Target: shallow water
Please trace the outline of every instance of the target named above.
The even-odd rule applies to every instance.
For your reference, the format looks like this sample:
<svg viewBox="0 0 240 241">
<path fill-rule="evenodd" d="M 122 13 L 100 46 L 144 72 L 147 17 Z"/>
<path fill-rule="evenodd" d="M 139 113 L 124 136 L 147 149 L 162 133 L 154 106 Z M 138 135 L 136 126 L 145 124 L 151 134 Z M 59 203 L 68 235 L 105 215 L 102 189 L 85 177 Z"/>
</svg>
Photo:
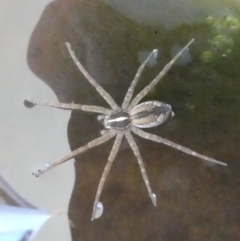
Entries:
<svg viewBox="0 0 240 241">
<path fill-rule="evenodd" d="M 136 137 L 136 141 L 143 157 L 152 188 L 157 196 L 157 208 L 153 207 L 146 190 L 136 159 L 125 140 L 122 145 L 108 177 L 100 200 L 104 205 L 104 213 L 98 220 L 91 221 L 92 208 L 98 184 L 112 146 L 113 140 L 76 157 L 75 168 L 75 182 L 69 207 L 69 216 L 72 240 L 94 241 L 99 240 L 149 241 L 166 240 L 238 240 L 240 236 L 239 228 L 240 222 L 239 217 L 240 205 L 239 178 L 240 158 L 239 152 L 240 92 L 239 69 L 238 65 L 240 53 L 239 43 L 240 31 L 238 6 L 234 0 L 230 8 L 225 7 L 226 1 L 200 6 L 197 0 L 195 4 L 184 4 L 179 11 L 173 0 L 170 8 L 164 7 L 167 18 L 164 22 L 162 17 L 146 20 L 151 9 L 155 9 L 153 16 L 158 16 L 155 12 L 160 5 L 150 1 L 144 9 L 136 4 L 132 16 L 130 10 L 125 12 L 111 1 L 110 6 L 100 1 L 62 1 L 53 1 L 45 10 L 30 39 L 28 53 L 28 61 L 30 69 L 53 89 L 61 102 L 71 102 L 109 107 L 78 70 L 70 58 L 65 45 L 66 40 L 70 42 L 78 58 L 88 71 L 120 105 L 139 65 L 139 53 L 159 48 L 157 64 L 146 69 L 136 90 L 138 92 L 157 75 L 164 65 L 171 60 L 171 51 L 174 46 L 184 46 L 190 39 L 195 38 L 195 42 L 189 49 L 190 60 L 183 64 L 176 64 L 155 88 L 144 100 L 158 100 L 166 102 L 172 106 L 175 116 L 162 126 L 147 130 L 203 154 L 228 163 L 227 167 L 213 165 L 160 144 L 147 141 Z M 81 112 L 72 112 L 68 127 L 69 144 L 73 150 L 98 137 L 103 127 L 96 119 L 97 115 Z M 145 16 L 137 19 L 136 15 Z M 128 1 L 133 5 L 136 1 Z M 185 13 L 192 17 L 187 18 Z M 139 7 L 139 13 L 135 10 Z"/>
</svg>

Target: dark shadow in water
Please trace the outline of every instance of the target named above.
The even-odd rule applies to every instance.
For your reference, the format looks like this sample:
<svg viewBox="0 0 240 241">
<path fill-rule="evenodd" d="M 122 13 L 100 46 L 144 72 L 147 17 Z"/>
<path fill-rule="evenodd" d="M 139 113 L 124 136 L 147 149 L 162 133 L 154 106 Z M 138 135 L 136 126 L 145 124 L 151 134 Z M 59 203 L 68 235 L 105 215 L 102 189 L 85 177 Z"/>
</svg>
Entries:
<svg viewBox="0 0 240 241">
<path fill-rule="evenodd" d="M 75 168 L 75 183 L 69 207 L 69 217 L 71 225 L 72 240 L 90 241 L 115 240 L 133 241 L 184 240 L 240 240 L 239 224 L 240 202 L 240 183 L 239 172 L 240 164 L 239 146 L 240 140 L 239 130 L 240 82 L 237 78 L 238 72 L 234 64 L 239 56 L 216 65 L 206 65 L 197 59 L 203 45 L 209 36 L 208 28 L 204 24 L 193 27 L 181 26 L 173 31 L 165 31 L 160 28 L 138 26 L 99 1 L 62 0 L 53 2 L 46 8 L 31 37 L 28 52 L 28 62 L 31 70 L 53 89 L 61 102 L 73 102 L 83 104 L 94 104 L 107 107 L 106 103 L 83 77 L 70 58 L 65 45 L 66 40 L 71 43 L 78 58 L 90 73 L 110 94 L 120 104 L 139 65 L 136 55 L 139 51 L 162 47 L 161 54 L 157 66 L 151 68 L 147 68 L 139 85 L 137 92 L 157 74 L 170 59 L 169 51 L 174 44 L 184 45 L 193 37 L 197 38 L 195 44 L 191 47 L 192 63 L 185 66 L 175 65 L 164 79 L 146 99 L 162 100 L 172 105 L 176 116 L 164 125 L 148 131 L 157 134 L 219 160 L 228 162 L 228 167 L 214 166 L 165 146 L 135 137 L 141 151 L 152 187 L 157 196 L 158 207 L 154 208 L 149 198 L 135 157 L 124 140 L 104 188 L 101 198 L 105 208 L 102 217 L 94 221 L 90 221 L 93 204 L 99 180 L 111 149 L 113 141 L 108 142 L 76 157 Z M 102 126 L 96 119 L 96 115 L 82 112 L 72 112 L 68 127 L 69 142 L 72 150 L 99 136 Z M 223 69 L 227 65 L 228 61 L 232 61 L 225 76 Z M 231 76 L 231 68 L 234 68 L 235 74 Z"/>
</svg>

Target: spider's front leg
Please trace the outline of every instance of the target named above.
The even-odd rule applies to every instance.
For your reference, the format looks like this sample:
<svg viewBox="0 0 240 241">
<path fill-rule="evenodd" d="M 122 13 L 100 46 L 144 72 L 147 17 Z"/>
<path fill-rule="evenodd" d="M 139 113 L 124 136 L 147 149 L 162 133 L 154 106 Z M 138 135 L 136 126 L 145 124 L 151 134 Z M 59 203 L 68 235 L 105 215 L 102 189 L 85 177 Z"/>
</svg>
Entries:
<svg viewBox="0 0 240 241">
<path fill-rule="evenodd" d="M 44 173 L 45 172 L 67 161 L 73 158 L 79 154 L 84 152 L 93 147 L 101 144 L 107 141 L 116 135 L 115 131 L 109 130 L 102 136 L 98 138 L 91 141 L 85 145 L 75 150 L 69 154 L 65 156 L 64 157 L 48 166 L 44 169 L 37 171 L 39 172 L 33 173 L 36 177 L 38 177 Z"/>
<path fill-rule="evenodd" d="M 111 109 L 103 108 L 105 107 L 90 105 L 85 105 L 70 103 L 55 103 L 39 101 L 35 100 L 31 98 L 27 98 L 29 99 L 25 99 L 24 102 L 25 106 L 32 107 L 38 105 L 50 107 L 62 109 L 69 110 L 79 110 L 89 112 L 100 113 L 104 115 L 109 115 L 112 111 Z"/>
<path fill-rule="evenodd" d="M 88 72 L 80 62 L 77 58 L 74 52 L 71 47 L 71 44 L 67 42 L 66 41 L 66 46 L 72 59 L 80 71 L 85 77 L 89 82 L 96 90 L 105 100 L 111 107 L 113 109 L 118 109 L 119 107 L 113 99 L 103 88 Z"/>
</svg>

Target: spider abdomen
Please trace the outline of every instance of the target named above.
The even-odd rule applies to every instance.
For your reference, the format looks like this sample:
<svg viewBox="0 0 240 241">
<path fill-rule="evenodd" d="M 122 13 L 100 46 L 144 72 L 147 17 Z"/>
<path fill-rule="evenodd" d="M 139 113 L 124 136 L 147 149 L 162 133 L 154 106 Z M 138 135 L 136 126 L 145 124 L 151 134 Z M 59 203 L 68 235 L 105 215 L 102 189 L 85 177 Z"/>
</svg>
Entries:
<svg viewBox="0 0 240 241">
<path fill-rule="evenodd" d="M 167 120 L 171 114 L 172 113 L 171 106 L 162 102 L 156 101 L 148 101 L 140 104 L 135 107 L 130 111 L 130 115 L 132 120 L 132 124 L 140 128 L 149 128 L 157 126 L 161 124 Z"/>
</svg>

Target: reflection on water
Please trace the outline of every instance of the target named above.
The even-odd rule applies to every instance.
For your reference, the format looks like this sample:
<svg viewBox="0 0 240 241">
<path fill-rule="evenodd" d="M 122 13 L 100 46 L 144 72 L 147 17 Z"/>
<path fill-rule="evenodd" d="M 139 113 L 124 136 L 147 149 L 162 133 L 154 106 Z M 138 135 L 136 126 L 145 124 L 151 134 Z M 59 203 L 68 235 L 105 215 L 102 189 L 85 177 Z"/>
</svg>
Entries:
<svg viewBox="0 0 240 241">
<path fill-rule="evenodd" d="M 239 226 L 239 201 L 240 197 L 239 186 L 239 124 L 240 86 L 238 65 L 240 53 L 238 43 L 240 31 L 236 30 L 231 36 L 233 44 L 225 40 L 228 36 L 225 31 L 216 32 L 215 25 L 210 24 L 203 9 L 199 8 L 201 13 L 197 23 L 190 22 L 176 25 L 169 30 L 162 25 L 142 25 L 121 14 L 102 2 L 94 0 L 89 1 L 63 0 L 53 2 L 46 8 L 33 33 L 29 43 L 28 60 L 31 70 L 53 89 L 61 102 L 73 102 L 83 104 L 92 104 L 108 107 L 104 101 L 83 77 L 72 62 L 65 47 L 65 41 L 70 41 L 77 56 L 89 72 L 108 92 L 120 104 L 139 65 L 138 52 L 149 51 L 156 48 L 161 49 L 161 55 L 156 65 L 146 69 L 136 90 L 137 92 L 153 79 L 171 58 L 171 49 L 177 45 L 184 46 L 191 38 L 195 38 L 195 43 L 190 50 L 192 62 L 184 65 L 174 65 L 171 70 L 145 99 L 150 100 L 159 100 L 171 104 L 176 115 L 170 121 L 163 125 L 148 131 L 188 147 L 203 154 L 228 163 L 228 167 L 214 166 L 157 143 L 152 143 L 136 137 L 136 140 L 142 154 L 150 181 L 158 199 L 156 208 L 151 204 L 136 160 L 127 143 L 123 142 L 105 185 L 101 201 L 104 205 L 104 215 L 91 223 L 92 206 L 99 181 L 113 143 L 110 141 L 76 157 L 75 168 L 76 179 L 69 207 L 69 219 L 71 223 L 72 240 L 132 240 L 152 241 L 159 240 L 235 240 L 240 239 Z M 82 112 L 73 112 L 68 127 L 69 140 L 71 148 L 75 149 L 100 135 L 103 128 L 96 115 Z M 218 10 L 213 19 L 217 22 L 224 11 Z M 176 17 L 174 10 L 165 9 L 166 15 Z M 237 8 L 232 11 L 234 19 L 238 19 Z M 231 52 L 223 53 L 221 46 L 224 46 L 224 51 L 231 48 Z M 188 12 L 188 5 L 185 5 L 184 12 Z M 231 17 L 228 9 L 226 17 Z M 208 61 L 212 54 L 214 60 Z M 219 10 L 223 6 L 219 3 Z"/>
</svg>

